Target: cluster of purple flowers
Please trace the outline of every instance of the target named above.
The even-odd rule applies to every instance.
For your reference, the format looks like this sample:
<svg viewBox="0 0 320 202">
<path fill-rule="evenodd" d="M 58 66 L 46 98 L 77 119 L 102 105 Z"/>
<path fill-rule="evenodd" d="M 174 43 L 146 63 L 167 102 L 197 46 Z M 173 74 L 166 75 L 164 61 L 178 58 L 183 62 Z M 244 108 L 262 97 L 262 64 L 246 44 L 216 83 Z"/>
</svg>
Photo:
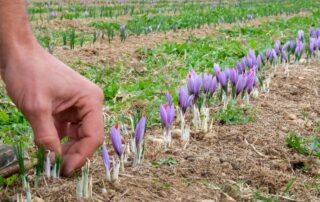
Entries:
<svg viewBox="0 0 320 202">
<path fill-rule="evenodd" d="M 316 29 L 312 28 L 310 28 L 309 33 L 309 38 L 310 36 L 309 43 L 309 56 L 311 57 L 315 55 L 316 51 L 320 51 L 320 28 Z"/>
<path fill-rule="evenodd" d="M 122 142 L 122 137 L 120 133 L 119 125 L 117 122 L 111 129 L 110 136 L 111 142 L 115 152 L 120 160 L 121 162 L 124 151 L 124 150 Z M 136 149 L 139 153 L 140 156 L 142 151 L 143 138 L 145 133 L 146 123 L 146 115 L 144 114 L 139 121 L 136 126 L 134 140 Z M 103 144 L 102 147 L 102 157 L 105 167 L 106 171 L 109 172 L 110 170 L 110 159 L 109 154 L 107 148 L 105 144 Z"/>
</svg>

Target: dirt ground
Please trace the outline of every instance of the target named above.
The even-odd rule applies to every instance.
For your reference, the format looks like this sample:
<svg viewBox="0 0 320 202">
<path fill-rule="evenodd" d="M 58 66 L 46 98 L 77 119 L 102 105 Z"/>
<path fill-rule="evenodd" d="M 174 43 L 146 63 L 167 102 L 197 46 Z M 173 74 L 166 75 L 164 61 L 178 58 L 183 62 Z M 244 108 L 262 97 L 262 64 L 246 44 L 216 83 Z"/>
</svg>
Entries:
<svg viewBox="0 0 320 202">
<path fill-rule="evenodd" d="M 72 51 L 59 47 L 55 48 L 54 55 L 68 64 L 72 65 L 77 58 L 85 63 L 104 65 L 113 65 L 120 61 L 134 68 L 141 65 L 139 56 L 136 52 L 138 48 L 151 48 L 160 43 L 167 42 L 180 42 L 185 41 L 190 34 L 196 37 L 202 37 L 216 35 L 220 27 L 221 28 L 230 28 L 230 27 L 238 24 L 234 23 L 228 24 L 224 22 L 223 24 L 212 26 L 203 25 L 200 29 L 188 30 L 177 30 L 176 32 L 170 31 L 163 33 L 151 33 L 147 35 L 142 35 L 138 36 L 134 35 L 130 35 L 123 43 L 117 35 L 109 44 L 106 38 L 94 44 L 86 44 L 83 48 L 77 47 Z M 304 16 L 309 14 L 302 12 L 292 15 L 283 14 L 275 16 L 268 16 L 259 18 L 239 24 L 242 26 L 257 26 L 262 23 L 272 21 L 279 18 L 286 19 L 296 16 Z M 58 22 L 63 27 L 72 25 L 78 27 L 86 27 L 84 31 L 90 31 L 91 28 L 84 26 L 87 22 L 86 18 L 85 20 L 66 21 Z M 54 20 L 53 22 L 49 22 L 48 27 L 53 27 L 57 24 Z"/>
<path fill-rule="evenodd" d="M 313 129 L 320 116 L 320 101 L 319 97 L 320 89 L 320 79 L 319 64 L 313 63 L 309 65 L 305 64 L 299 65 L 291 65 L 289 78 L 284 75 L 283 70 L 279 68 L 272 79 L 269 93 L 260 94 L 258 98 L 252 99 L 251 103 L 256 111 L 256 120 L 248 124 L 232 125 L 226 125 L 215 122 L 212 131 L 206 133 L 192 130 L 190 144 L 183 150 L 179 139 L 174 139 L 174 145 L 169 150 L 164 151 L 156 146 L 149 138 L 156 136 L 161 136 L 162 132 L 157 128 L 147 129 L 146 140 L 146 149 L 145 160 L 141 166 L 133 168 L 128 163 L 125 173 L 121 174 L 119 182 L 111 185 L 105 181 L 105 173 L 100 155 L 96 154 L 91 162 L 93 183 L 93 199 L 83 201 L 203 201 L 207 200 L 218 201 L 253 201 L 253 195 L 258 189 L 261 194 L 270 196 L 282 193 L 290 180 L 297 179 L 290 190 L 290 200 L 283 197 L 278 201 L 320 201 L 319 161 L 314 157 L 305 157 L 288 148 L 285 141 L 288 132 L 295 131 L 305 136 L 311 135 Z M 42 187 L 32 191 L 33 196 L 37 196 L 47 201 L 82 201 L 75 197 L 76 178 L 54 180 L 46 180 Z M 176 165 L 163 165 L 155 168 L 150 162 L 165 159 L 171 156 L 178 160 Z M 302 112 L 307 112 L 307 120 L 302 117 Z M 13 190 L 4 190 L 3 194 L 13 192 Z M 107 193 L 102 193 L 103 188 L 107 189 Z M 301 167 L 308 167 L 307 171 Z M 178 127 L 179 123 L 174 124 Z M 109 147 L 112 154 L 113 150 Z"/>
</svg>

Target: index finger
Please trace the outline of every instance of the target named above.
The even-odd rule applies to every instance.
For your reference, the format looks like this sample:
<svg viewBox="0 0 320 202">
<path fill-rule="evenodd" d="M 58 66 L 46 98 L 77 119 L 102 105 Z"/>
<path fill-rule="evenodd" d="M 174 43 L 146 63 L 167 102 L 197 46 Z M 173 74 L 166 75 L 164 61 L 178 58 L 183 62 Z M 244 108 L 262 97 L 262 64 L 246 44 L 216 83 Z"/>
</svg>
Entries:
<svg viewBox="0 0 320 202">
<path fill-rule="evenodd" d="M 80 167 L 85 164 L 86 160 L 92 156 L 98 147 L 102 144 L 104 137 L 104 129 L 102 108 L 102 104 L 95 103 L 95 105 L 91 105 L 92 104 L 85 104 L 81 110 L 85 112 L 84 113 L 81 123 L 81 125 L 79 128 L 79 135 L 77 139 L 71 139 L 70 141 L 74 142 L 67 151 L 67 153 L 63 155 L 63 161 L 61 173 L 66 176 L 70 176 L 74 170 Z"/>
</svg>

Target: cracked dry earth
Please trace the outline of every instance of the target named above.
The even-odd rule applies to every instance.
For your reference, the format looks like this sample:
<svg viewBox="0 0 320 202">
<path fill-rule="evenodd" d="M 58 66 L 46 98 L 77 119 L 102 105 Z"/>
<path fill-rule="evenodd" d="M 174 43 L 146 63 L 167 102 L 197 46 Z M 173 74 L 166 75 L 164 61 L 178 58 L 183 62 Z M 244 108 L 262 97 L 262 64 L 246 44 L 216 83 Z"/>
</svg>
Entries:
<svg viewBox="0 0 320 202">
<path fill-rule="evenodd" d="M 261 195 L 269 197 L 282 194 L 278 201 L 320 201 L 319 161 L 314 157 L 307 157 L 299 154 L 286 146 L 286 139 L 288 132 L 293 131 L 299 132 L 304 137 L 312 135 L 312 131 L 320 117 L 320 102 L 319 98 L 320 88 L 320 77 L 319 64 L 312 64 L 290 65 L 290 77 L 285 76 L 282 68 L 278 68 L 272 80 L 269 94 L 260 93 L 259 98 L 252 99 L 251 103 L 256 112 L 255 121 L 247 124 L 227 125 L 215 122 L 210 133 L 192 132 L 190 143 L 184 150 L 178 139 L 174 139 L 174 146 L 169 150 L 163 151 L 150 141 L 151 136 L 160 136 L 163 132 L 158 128 L 147 129 L 146 138 L 146 149 L 145 160 L 141 166 L 133 168 L 129 164 L 126 168 L 126 172 L 120 175 L 120 181 L 115 184 L 106 184 L 104 168 L 99 154 L 95 155 L 91 163 L 91 170 L 93 181 L 93 198 L 82 200 L 86 201 L 200 201 L 204 200 L 221 201 L 255 201 L 254 195 L 258 190 Z M 76 177 L 67 179 L 61 179 L 54 181 L 46 180 L 42 187 L 32 191 L 33 195 L 48 201 L 81 201 L 75 197 Z M 177 161 L 177 165 L 153 167 L 151 162 L 170 157 L 174 157 Z M 292 179 L 296 179 L 287 196 L 282 195 L 285 188 Z M 11 189 L 3 193 L 12 194 L 17 190 Z M 107 193 L 102 193 L 102 188 L 106 188 Z M 301 164 L 309 169 L 301 169 Z M 302 112 L 308 115 L 303 119 Z M 174 123 L 177 128 L 179 123 Z"/>
</svg>

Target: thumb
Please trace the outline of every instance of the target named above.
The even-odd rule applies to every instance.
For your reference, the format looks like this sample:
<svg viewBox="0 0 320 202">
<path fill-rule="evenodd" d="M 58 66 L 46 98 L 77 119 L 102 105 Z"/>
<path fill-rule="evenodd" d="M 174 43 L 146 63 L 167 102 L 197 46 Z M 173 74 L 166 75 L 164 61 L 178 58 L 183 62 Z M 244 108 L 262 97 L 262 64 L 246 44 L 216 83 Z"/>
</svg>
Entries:
<svg viewBox="0 0 320 202">
<path fill-rule="evenodd" d="M 59 137 L 57 131 L 55 127 L 53 117 L 49 114 L 45 115 L 43 115 L 32 117 L 34 118 L 29 118 L 30 123 L 35 135 L 35 142 L 39 147 L 43 147 L 47 150 L 49 150 L 52 152 L 57 152 L 61 157 L 61 145 Z"/>
</svg>

